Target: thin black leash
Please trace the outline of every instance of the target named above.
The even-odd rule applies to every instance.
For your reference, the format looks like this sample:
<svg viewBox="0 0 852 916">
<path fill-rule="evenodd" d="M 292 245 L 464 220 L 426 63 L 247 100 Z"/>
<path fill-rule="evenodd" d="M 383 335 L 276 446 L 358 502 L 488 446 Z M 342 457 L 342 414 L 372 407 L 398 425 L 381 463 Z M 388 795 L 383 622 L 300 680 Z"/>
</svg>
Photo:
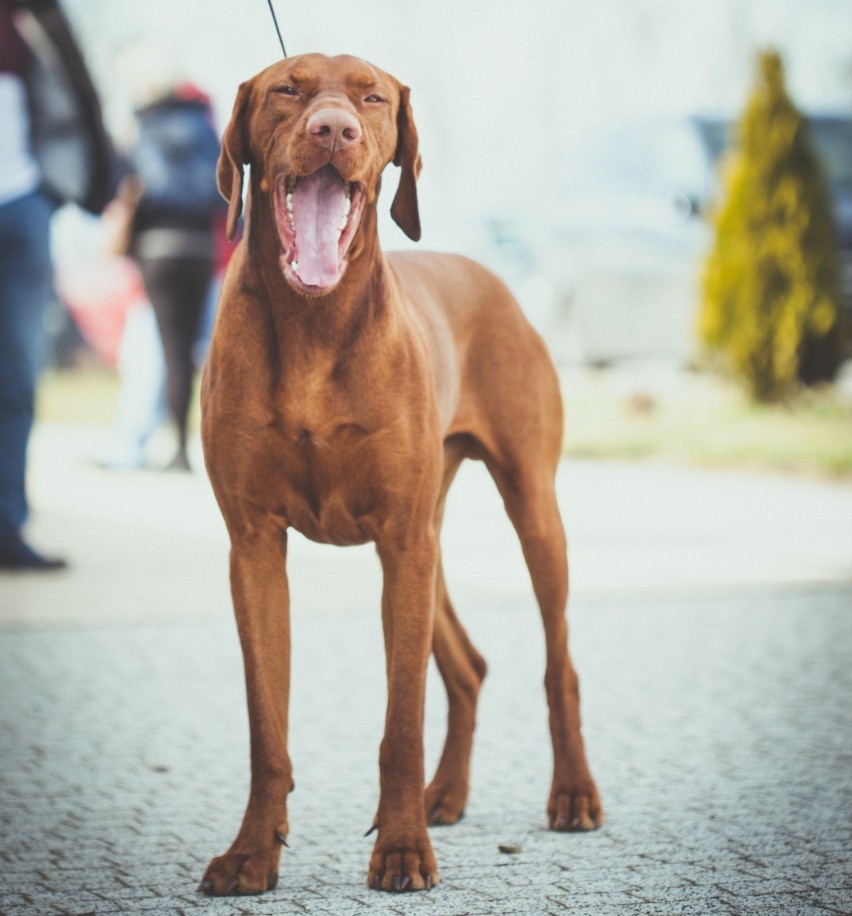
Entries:
<svg viewBox="0 0 852 916">
<path fill-rule="evenodd" d="M 268 0 L 268 4 L 273 20 L 278 37 L 284 59 L 287 58 L 287 54 L 278 22 L 274 8 L 271 0 Z"/>
</svg>

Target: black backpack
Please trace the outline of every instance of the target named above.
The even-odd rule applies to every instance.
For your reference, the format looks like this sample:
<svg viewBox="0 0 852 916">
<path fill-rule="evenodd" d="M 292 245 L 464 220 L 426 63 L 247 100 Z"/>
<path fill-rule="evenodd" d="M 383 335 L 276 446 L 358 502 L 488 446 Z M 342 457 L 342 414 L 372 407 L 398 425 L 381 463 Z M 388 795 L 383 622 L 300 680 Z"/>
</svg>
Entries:
<svg viewBox="0 0 852 916">
<path fill-rule="evenodd" d="M 219 139 L 212 125 L 208 106 L 202 102 L 173 99 L 152 105 L 138 114 L 139 140 L 133 156 L 133 168 L 142 185 L 142 205 L 146 208 L 169 211 L 190 215 L 203 215 L 222 205 L 216 182 L 217 163 L 220 149 Z"/>
</svg>

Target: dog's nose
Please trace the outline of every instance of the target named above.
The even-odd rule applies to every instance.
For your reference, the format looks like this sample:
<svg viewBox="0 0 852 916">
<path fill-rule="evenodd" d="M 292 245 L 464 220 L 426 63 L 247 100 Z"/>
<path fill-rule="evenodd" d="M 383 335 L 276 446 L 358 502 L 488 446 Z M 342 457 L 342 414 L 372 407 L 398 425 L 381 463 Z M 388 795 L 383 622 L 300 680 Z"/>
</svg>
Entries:
<svg viewBox="0 0 852 916">
<path fill-rule="evenodd" d="M 316 112 L 310 117 L 307 123 L 307 129 L 308 135 L 321 145 L 331 150 L 337 150 L 344 149 L 356 143 L 360 140 L 362 133 L 359 122 L 352 114 L 337 108 L 327 108 Z"/>
</svg>

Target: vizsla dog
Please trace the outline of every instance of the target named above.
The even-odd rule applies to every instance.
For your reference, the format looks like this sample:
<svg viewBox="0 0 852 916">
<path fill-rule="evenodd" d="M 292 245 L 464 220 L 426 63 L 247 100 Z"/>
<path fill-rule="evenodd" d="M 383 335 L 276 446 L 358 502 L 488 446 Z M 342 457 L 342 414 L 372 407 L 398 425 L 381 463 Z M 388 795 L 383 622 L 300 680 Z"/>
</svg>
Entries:
<svg viewBox="0 0 852 916">
<path fill-rule="evenodd" d="M 254 894 L 274 887 L 288 831 L 287 797 L 294 784 L 288 748 L 290 637 L 286 552 L 290 526 L 315 541 L 345 546 L 374 541 L 384 573 L 382 607 L 388 690 L 385 731 L 380 750 L 380 796 L 374 826 L 378 833 L 366 878 L 370 887 L 391 892 L 431 888 L 440 880 L 426 825 L 455 823 L 465 811 L 477 696 L 487 667 L 456 618 L 443 578 L 438 536 L 447 492 L 463 458 L 485 461 L 521 541 L 545 628 L 547 658 L 545 680 L 555 764 L 547 812 L 552 830 L 593 830 L 603 821 L 601 803 L 587 765 L 581 736 L 577 677 L 568 656 L 565 611 L 568 587 L 566 544 L 553 486 L 562 440 L 562 411 L 556 375 L 543 344 L 499 278 L 462 257 L 430 253 L 383 254 L 377 239 L 377 200 L 382 172 L 391 161 L 401 169 L 391 214 L 409 238 L 420 238 L 416 185 L 421 159 L 406 86 L 361 59 L 310 54 L 278 62 L 241 86 L 223 142 L 218 184 L 228 201 L 231 234 L 241 213 L 244 167 L 249 166 L 248 227 L 228 269 L 203 385 L 203 441 L 208 472 L 230 534 L 232 595 L 244 658 L 251 740 L 251 788 L 242 826 L 228 852 L 210 861 L 199 890 L 212 895 Z M 430 651 L 434 653 L 449 699 L 448 734 L 436 774 L 424 790 L 423 729 L 425 680 Z"/>
</svg>

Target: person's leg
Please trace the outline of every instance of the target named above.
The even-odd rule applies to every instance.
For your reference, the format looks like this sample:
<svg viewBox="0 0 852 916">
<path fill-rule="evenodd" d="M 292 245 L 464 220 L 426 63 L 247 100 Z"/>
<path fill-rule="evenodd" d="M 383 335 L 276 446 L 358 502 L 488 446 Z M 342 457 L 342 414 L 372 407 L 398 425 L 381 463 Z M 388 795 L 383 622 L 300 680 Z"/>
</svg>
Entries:
<svg viewBox="0 0 852 916">
<path fill-rule="evenodd" d="M 52 269 L 50 257 L 50 205 L 41 194 L 34 193 L 0 207 L 0 568 L 55 568 L 64 564 L 41 557 L 21 540 L 21 529 L 28 515 L 25 479 L 27 447 L 33 421 L 36 378 L 40 363 L 42 339 L 42 319 L 52 290 Z"/>
<path fill-rule="evenodd" d="M 115 423 L 110 448 L 100 465 L 107 468 L 126 469 L 145 467 L 145 449 L 149 439 L 166 414 L 164 393 L 165 373 L 162 345 L 155 316 L 149 303 L 131 306 L 127 315 L 119 355 L 119 369 L 121 383 Z"/>
<path fill-rule="evenodd" d="M 142 258 L 140 263 L 144 284 L 155 313 L 162 342 L 166 368 L 166 390 L 168 407 L 177 432 L 178 448 L 171 467 L 189 468 L 186 449 L 188 415 L 194 376 L 193 351 L 212 274 L 212 261 L 197 258 Z"/>
</svg>

